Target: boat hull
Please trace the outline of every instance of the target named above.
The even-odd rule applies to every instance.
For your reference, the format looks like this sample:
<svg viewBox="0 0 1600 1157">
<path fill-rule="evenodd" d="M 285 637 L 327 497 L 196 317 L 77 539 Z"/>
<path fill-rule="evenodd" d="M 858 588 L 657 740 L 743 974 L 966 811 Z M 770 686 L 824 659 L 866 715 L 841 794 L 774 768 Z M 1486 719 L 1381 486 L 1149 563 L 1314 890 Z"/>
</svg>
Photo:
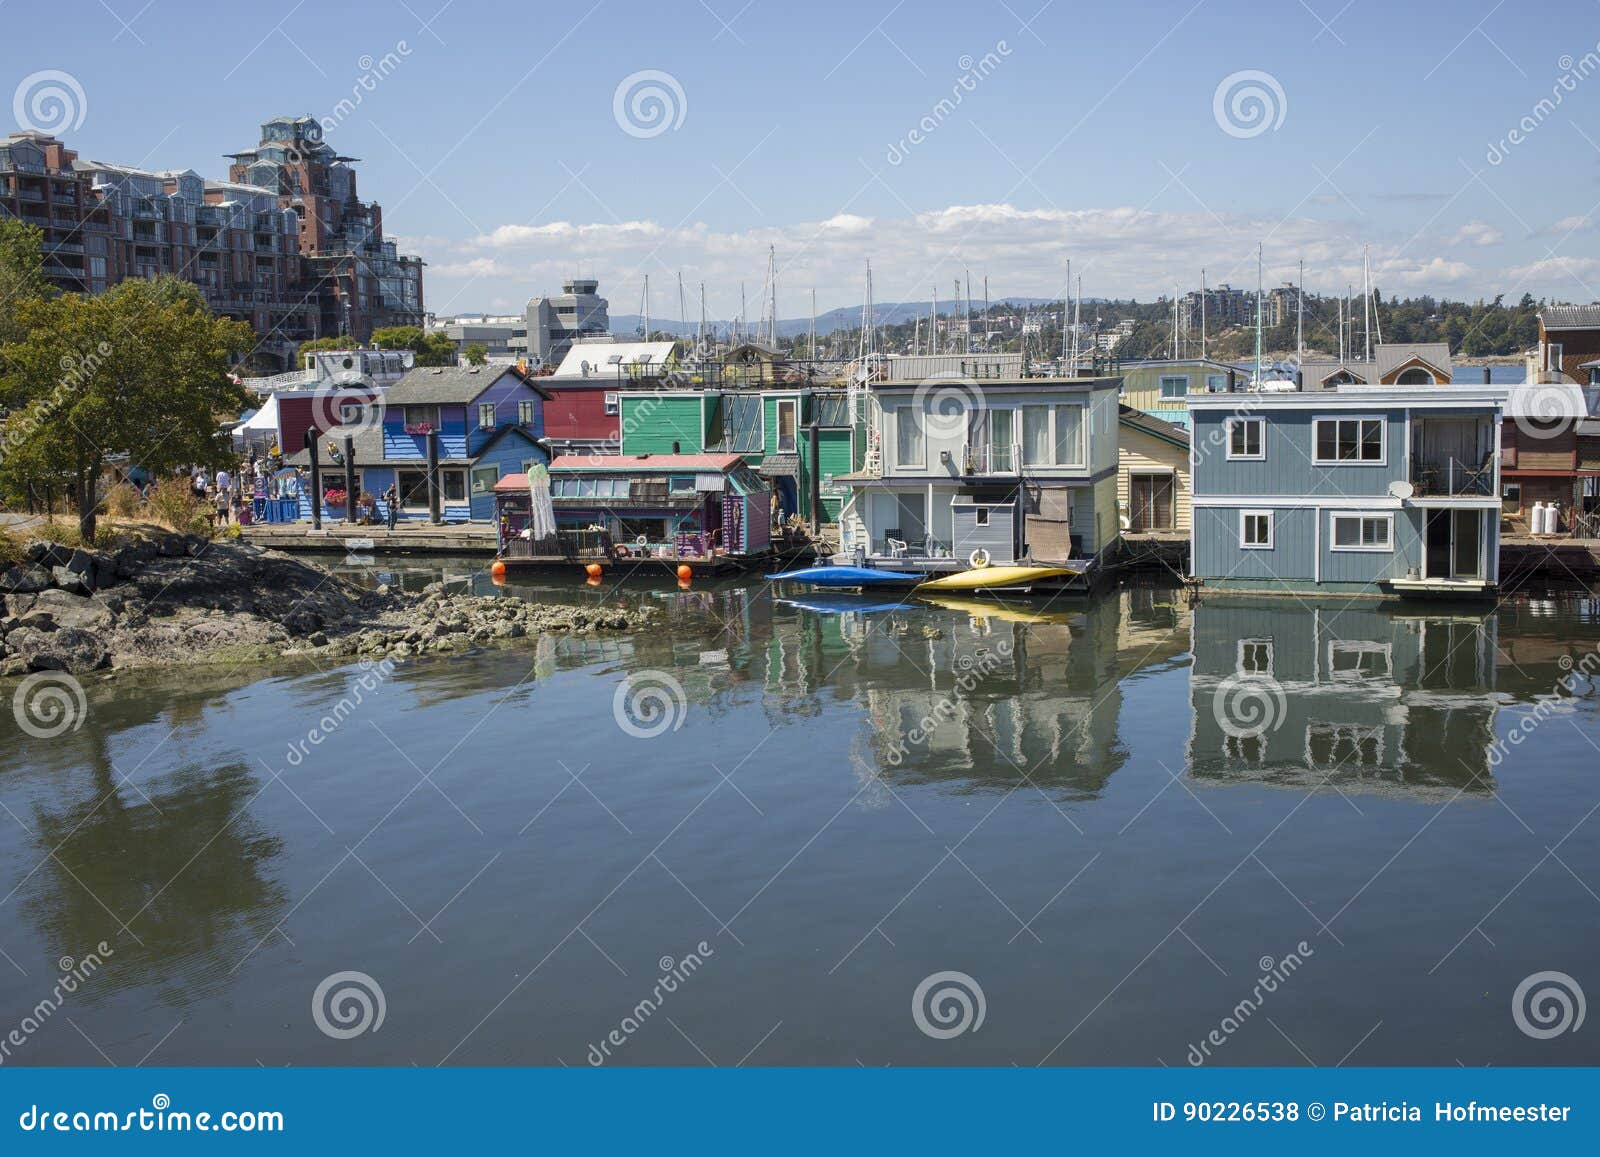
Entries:
<svg viewBox="0 0 1600 1157">
<path fill-rule="evenodd" d="M 1015 565 L 1011 566 L 991 566 L 973 569 L 929 580 L 916 587 L 917 593 L 926 593 L 995 590 L 1026 588 L 1037 582 L 1074 575 L 1077 571 L 1061 567 Z"/>
<path fill-rule="evenodd" d="M 907 587 L 918 583 L 924 576 L 917 574 L 848 566 L 820 566 L 765 576 L 770 581 L 797 582 L 820 588 L 831 589 L 882 587 Z"/>
</svg>

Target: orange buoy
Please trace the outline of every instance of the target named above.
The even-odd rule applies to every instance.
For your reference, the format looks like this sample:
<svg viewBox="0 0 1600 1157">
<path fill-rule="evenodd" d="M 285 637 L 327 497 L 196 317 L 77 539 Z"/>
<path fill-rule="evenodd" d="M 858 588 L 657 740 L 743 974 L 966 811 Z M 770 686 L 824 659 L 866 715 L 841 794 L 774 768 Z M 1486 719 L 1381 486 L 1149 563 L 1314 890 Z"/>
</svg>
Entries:
<svg viewBox="0 0 1600 1157">
<path fill-rule="evenodd" d="M 598 587 L 603 584 L 601 578 L 597 575 L 586 578 L 586 585 L 592 587 Z"/>
<path fill-rule="evenodd" d="M 685 563 L 677 567 L 677 577 L 686 582 L 692 578 L 693 573 L 691 567 Z"/>
<path fill-rule="evenodd" d="M 596 579 L 600 578 L 603 572 L 603 567 L 598 563 L 589 563 L 585 569 L 587 575 L 592 579 Z"/>
<path fill-rule="evenodd" d="M 506 573 L 506 568 L 503 561 L 497 560 L 491 564 L 490 572 L 492 579 L 499 581 L 503 581 Z"/>
</svg>

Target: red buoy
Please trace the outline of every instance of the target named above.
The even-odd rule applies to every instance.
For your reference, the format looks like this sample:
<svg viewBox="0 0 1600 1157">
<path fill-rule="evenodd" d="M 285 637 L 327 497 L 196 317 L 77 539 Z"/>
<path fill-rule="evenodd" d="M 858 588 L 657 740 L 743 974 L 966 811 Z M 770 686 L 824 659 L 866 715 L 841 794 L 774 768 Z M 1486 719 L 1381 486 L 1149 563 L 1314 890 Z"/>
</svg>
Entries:
<svg viewBox="0 0 1600 1157">
<path fill-rule="evenodd" d="M 692 569 L 688 564 L 682 564 L 677 567 L 677 577 L 682 581 L 687 582 L 691 579 L 693 574 Z"/>
<path fill-rule="evenodd" d="M 503 581 L 506 573 L 506 568 L 503 561 L 497 560 L 492 563 L 490 570 L 491 578 L 497 581 Z"/>
<path fill-rule="evenodd" d="M 603 572 L 603 567 L 598 563 L 588 563 L 585 569 L 588 576 L 593 579 L 599 579 Z"/>
</svg>

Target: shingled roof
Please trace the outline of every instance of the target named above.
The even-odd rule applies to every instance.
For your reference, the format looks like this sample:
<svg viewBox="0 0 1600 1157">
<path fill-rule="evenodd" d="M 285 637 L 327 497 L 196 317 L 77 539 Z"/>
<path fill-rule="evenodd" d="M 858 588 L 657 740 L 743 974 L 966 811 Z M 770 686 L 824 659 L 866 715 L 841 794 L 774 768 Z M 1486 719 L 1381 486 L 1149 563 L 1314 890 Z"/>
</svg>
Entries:
<svg viewBox="0 0 1600 1157">
<path fill-rule="evenodd" d="M 1579 329 L 1587 329 L 1600 328 L 1600 304 L 1588 305 L 1548 305 L 1540 311 L 1538 317 L 1546 330 Z"/>
<path fill-rule="evenodd" d="M 385 390 L 385 401 L 390 404 L 466 404 L 509 374 L 548 400 L 554 396 L 512 366 L 486 366 L 415 367 Z"/>
</svg>

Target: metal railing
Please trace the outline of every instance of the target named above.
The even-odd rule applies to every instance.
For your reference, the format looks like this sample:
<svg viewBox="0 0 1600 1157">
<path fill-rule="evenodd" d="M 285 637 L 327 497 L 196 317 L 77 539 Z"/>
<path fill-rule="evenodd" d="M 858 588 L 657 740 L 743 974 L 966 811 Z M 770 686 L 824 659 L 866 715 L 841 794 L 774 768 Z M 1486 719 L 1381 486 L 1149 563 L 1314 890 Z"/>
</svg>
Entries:
<svg viewBox="0 0 1600 1157">
<path fill-rule="evenodd" d="M 968 445 L 964 450 L 963 474 L 1015 474 L 1021 459 L 1020 444 L 1013 443 L 1000 445 L 986 444 Z"/>
<path fill-rule="evenodd" d="M 1479 464 L 1472 464 L 1451 456 L 1442 459 L 1413 461 L 1410 480 L 1418 497 L 1461 496 L 1490 496 L 1494 494 L 1495 468 L 1492 456 Z"/>
<path fill-rule="evenodd" d="M 926 535 L 919 539 L 909 540 L 888 535 L 872 538 L 872 554 L 878 557 L 901 558 L 919 557 L 952 558 L 953 544 L 948 540 L 942 540 Z"/>
</svg>

